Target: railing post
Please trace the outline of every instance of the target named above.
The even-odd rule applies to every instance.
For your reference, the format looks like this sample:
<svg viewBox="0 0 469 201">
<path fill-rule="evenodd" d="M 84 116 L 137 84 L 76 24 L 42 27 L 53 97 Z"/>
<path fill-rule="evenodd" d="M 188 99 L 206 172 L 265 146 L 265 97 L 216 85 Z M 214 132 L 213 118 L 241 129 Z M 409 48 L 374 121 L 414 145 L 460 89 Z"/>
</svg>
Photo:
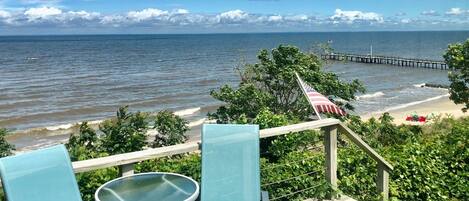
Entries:
<svg viewBox="0 0 469 201">
<path fill-rule="evenodd" d="M 324 136 L 325 156 L 325 170 L 326 170 L 325 174 L 327 182 L 331 185 L 334 190 L 337 189 L 337 125 L 326 127 L 324 129 Z"/>
<path fill-rule="evenodd" d="M 389 198 L 389 171 L 385 165 L 379 162 L 378 161 L 377 172 L 378 170 L 377 179 L 377 188 L 378 192 L 382 197 L 381 201 L 387 201 Z"/>
<path fill-rule="evenodd" d="M 128 176 L 134 174 L 134 165 L 132 162 L 131 164 L 127 164 L 119 166 L 119 172 L 121 176 Z"/>
</svg>

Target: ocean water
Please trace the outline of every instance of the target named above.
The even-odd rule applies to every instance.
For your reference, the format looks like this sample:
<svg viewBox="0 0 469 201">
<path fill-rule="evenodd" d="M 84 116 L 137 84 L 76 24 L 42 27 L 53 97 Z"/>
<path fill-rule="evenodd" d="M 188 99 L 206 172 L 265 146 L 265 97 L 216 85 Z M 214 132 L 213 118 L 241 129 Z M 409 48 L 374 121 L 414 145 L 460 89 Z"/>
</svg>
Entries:
<svg viewBox="0 0 469 201">
<path fill-rule="evenodd" d="M 336 51 L 367 54 L 372 44 L 373 54 L 443 60 L 441 56 L 449 43 L 462 42 L 469 37 L 469 32 L 457 31 L 453 32 L 363 32 L 228 34 L 176 35 L 93 35 L 71 36 L 0 36 L 0 126 L 17 131 L 45 127 L 55 129 L 86 120 L 98 120 L 114 116 L 116 110 L 119 106 L 130 105 L 132 110 L 148 111 L 152 112 L 164 109 L 178 110 L 190 108 L 209 108 L 221 104 L 209 96 L 210 91 L 226 84 L 235 86 L 240 80 L 233 68 L 242 61 L 250 63 L 256 62 L 256 53 L 263 48 L 270 49 L 282 44 L 295 45 L 308 52 L 316 44 L 332 41 L 331 45 Z M 368 90 L 354 102 L 358 114 L 388 110 L 446 94 L 446 90 L 417 87 L 422 83 L 448 84 L 446 71 L 355 63 L 345 63 L 339 62 L 324 66 L 326 70 L 335 72 L 344 80 L 360 79 Z"/>
</svg>

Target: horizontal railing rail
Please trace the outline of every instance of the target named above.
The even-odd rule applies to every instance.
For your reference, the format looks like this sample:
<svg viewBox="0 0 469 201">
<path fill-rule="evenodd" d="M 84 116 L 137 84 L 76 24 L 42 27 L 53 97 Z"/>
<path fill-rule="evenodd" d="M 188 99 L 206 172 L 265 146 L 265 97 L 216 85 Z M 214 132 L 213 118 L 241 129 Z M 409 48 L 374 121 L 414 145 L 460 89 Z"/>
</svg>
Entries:
<svg viewBox="0 0 469 201">
<path fill-rule="evenodd" d="M 377 170 L 378 170 L 377 185 L 378 192 L 382 194 L 383 200 L 388 200 L 389 184 L 388 177 L 394 166 L 389 163 L 367 144 L 356 134 L 344 124 L 336 119 L 325 119 L 321 120 L 307 122 L 279 127 L 260 130 L 260 138 L 265 138 L 283 135 L 290 133 L 316 129 L 324 129 L 324 149 L 326 156 L 325 173 L 327 182 L 333 187 L 337 188 L 337 131 L 340 130 L 354 143 L 378 163 Z M 133 174 L 133 164 L 147 160 L 175 155 L 200 151 L 200 141 L 157 148 L 156 148 L 98 158 L 81 161 L 77 161 L 72 163 L 74 171 L 78 173 L 91 171 L 110 167 L 119 166 L 122 175 L 126 175 Z"/>
</svg>

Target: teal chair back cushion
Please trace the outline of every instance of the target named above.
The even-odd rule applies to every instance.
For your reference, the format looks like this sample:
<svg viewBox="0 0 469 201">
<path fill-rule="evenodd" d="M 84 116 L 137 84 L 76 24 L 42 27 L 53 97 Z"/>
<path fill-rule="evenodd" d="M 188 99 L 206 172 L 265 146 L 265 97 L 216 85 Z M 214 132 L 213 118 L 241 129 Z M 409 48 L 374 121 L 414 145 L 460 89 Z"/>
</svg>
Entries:
<svg viewBox="0 0 469 201">
<path fill-rule="evenodd" d="M 81 201 L 81 197 L 69 157 L 67 150 L 63 145 L 58 145 L 52 147 L 8 157 L 0 158 L 0 172 L 4 190 L 8 201 Z"/>
<path fill-rule="evenodd" d="M 210 124 L 204 124 L 202 131 L 202 169 L 201 192 L 201 201 L 259 201 L 261 193 L 260 191 L 259 142 L 259 127 L 256 125 L 232 125 Z"/>
</svg>

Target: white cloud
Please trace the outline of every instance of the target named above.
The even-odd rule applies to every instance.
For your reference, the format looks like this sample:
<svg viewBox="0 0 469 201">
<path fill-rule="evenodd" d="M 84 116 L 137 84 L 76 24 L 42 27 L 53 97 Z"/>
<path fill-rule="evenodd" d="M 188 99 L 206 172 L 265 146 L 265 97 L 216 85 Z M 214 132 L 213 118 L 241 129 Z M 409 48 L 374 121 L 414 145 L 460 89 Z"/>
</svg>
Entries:
<svg viewBox="0 0 469 201">
<path fill-rule="evenodd" d="M 401 21 L 400 22 L 404 24 L 408 24 L 408 23 L 412 22 L 412 20 L 407 18 L 405 19 L 401 19 Z"/>
<path fill-rule="evenodd" d="M 344 22 L 349 24 L 353 23 L 357 21 L 365 21 L 382 23 L 384 21 L 382 16 L 379 14 L 372 12 L 352 11 L 344 11 L 340 9 L 336 9 L 334 15 L 329 18 L 335 23 Z"/>
<path fill-rule="evenodd" d="M 450 10 L 445 13 L 448 15 L 460 15 L 466 13 L 464 12 L 468 12 L 460 8 L 451 8 Z"/>
<path fill-rule="evenodd" d="M 121 26 L 119 25 L 127 20 L 126 19 L 124 16 L 120 15 L 109 15 L 102 17 L 102 19 L 100 21 L 101 24 L 109 24 L 115 27 Z"/>
<path fill-rule="evenodd" d="M 11 16 L 12 15 L 8 12 L 3 10 L 0 10 L 0 18 L 10 18 Z"/>
<path fill-rule="evenodd" d="M 62 10 L 59 9 L 54 7 L 41 7 L 37 8 L 31 8 L 25 11 L 24 14 L 28 19 L 30 21 L 35 21 L 43 19 L 45 20 L 58 15 L 62 14 Z"/>
<path fill-rule="evenodd" d="M 238 10 L 233 10 L 221 13 L 220 14 L 216 16 L 218 22 L 225 23 L 238 23 L 248 19 L 249 14 L 241 10 L 237 9 Z"/>
<path fill-rule="evenodd" d="M 170 13 L 168 11 L 152 8 L 148 8 L 140 11 L 131 11 L 127 13 L 127 17 L 130 19 L 138 22 L 146 20 L 153 19 L 164 16 L 166 16 Z"/>
<path fill-rule="evenodd" d="M 269 16 L 268 21 L 271 22 L 279 22 L 283 20 L 283 17 L 279 15 L 272 15 L 274 16 Z"/>
<path fill-rule="evenodd" d="M 424 11 L 420 14 L 422 15 L 429 16 L 439 16 L 440 15 L 437 11 L 433 10 L 428 10 L 430 11 Z"/>
<path fill-rule="evenodd" d="M 184 30 L 180 27 L 196 27 L 197 29 L 218 30 L 230 30 L 231 28 L 241 30 L 249 30 L 275 29 L 288 27 L 293 29 L 283 29 L 287 30 L 326 30 L 331 28 L 348 30 L 348 28 L 359 29 L 399 27 L 399 25 L 406 25 L 403 27 L 423 27 L 438 23 L 447 25 L 454 24 L 458 27 L 466 26 L 469 22 L 463 18 L 453 17 L 446 15 L 436 18 L 418 18 L 401 17 L 393 15 L 385 18 L 381 15 L 375 12 L 353 11 L 345 11 L 337 8 L 331 16 L 319 16 L 301 14 L 293 15 L 253 14 L 237 9 L 225 12 L 212 14 L 206 13 L 192 13 L 185 9 L 163 10 L 152 8 L 119 13 L 107 14 L 83 10 L 69 10 L 65 8 L 50 6 L 42 6 L 28 9 L 8 10 L 4 10 L 0 9 L 0 29 L 10 26 L 24 27 L 33 26 L 44 28 L 84 28 L 87 26 L 92 27 L 96 30 L 104 29 L 114 27 L 129 27 L 136 28 L 141 27 L 150 29 L 154 27 L 158 30 L 169 28 Z M 447 12 L 453 15 L 468 16 L 469 12 L 465 10 L 455 8 Z M 437 13 L 431 10 L 420 13 L 423 15 L 434 15 Z M 329 26 L 332 24 L 336 24 L 341 26 Z M 450 20 L 445 22 L 442 20 Z"/>
<path fill-rule="evenodd" d="M 89 12 L 85 11 L 81 10 L 83 11 L 69 11 L 65 13 L 64 14 L 62 17 L 63 20 L 87 20 L 89 21 L 99 19 L 99 18 L 101 15 L 100 13 L 96 12 Z"/>
<path fill-rule="evenodd" d="M 2 10 L 0 10 L 0 26 L 2 23 L 3 22 L 7 24 L 12 24 L 13 22 L 12 14 L 10 12 Z"/>
<path fill-rule="evenodd" d="M 309 19 L 309 17 L 308 16 L 303 14 L 303 15 L 286 16 L 285 15 L 285 20 L 294 21 L 305 21 Z"/>
</svg>

